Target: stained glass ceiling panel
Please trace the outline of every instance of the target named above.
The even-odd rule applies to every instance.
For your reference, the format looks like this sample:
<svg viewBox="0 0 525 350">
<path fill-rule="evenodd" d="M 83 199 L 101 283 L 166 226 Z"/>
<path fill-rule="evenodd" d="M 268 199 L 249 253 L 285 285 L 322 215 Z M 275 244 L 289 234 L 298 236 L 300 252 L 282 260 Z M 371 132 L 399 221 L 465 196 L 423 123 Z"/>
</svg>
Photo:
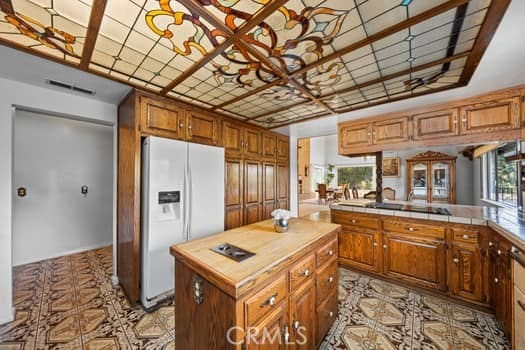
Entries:
<svg viewBox="0 0 525 350">
<path fill-rule="evenodd" d="M 468 76 L 462 76 L 464 67 L 478 61 L 489 42 L 477 39 L 487 22 L 498 22 L 502 17 L 506 7 L 492 0 L 473 0 L 466 2 L 450 0 L 285 0 L 0 0 L 0 43 L 19 48 L 127 83 L 133 86 L 193 104 L 210 111 L 265 126 L 271 127 L 329 114 L 330 110 L 317 103 L 318 97 L 333 110 L 342 112 L 402 98 L 468 84 L 473 70 L 469 65 Z M 235 30 L 244 25 L 250 27 L 244 36 Z M 295 81 L 308 92 L 287 83 Z M 435 61 L 453 60 L 449 63 L 435 65 Z M 260 23 L 253 21 L 255 15 Z"/>
</svg>

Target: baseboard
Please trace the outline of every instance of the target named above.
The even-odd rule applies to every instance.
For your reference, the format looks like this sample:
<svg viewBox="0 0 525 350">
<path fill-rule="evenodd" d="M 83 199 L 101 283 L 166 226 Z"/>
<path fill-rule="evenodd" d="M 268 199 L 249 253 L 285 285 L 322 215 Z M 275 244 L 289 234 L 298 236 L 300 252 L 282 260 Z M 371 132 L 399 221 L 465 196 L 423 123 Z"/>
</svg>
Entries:
<svg viewBox="0 0 525 350">
<path fill-rule="evenodd" d="M 25 261 L 12 266 L 17 266 L 24 265 L 29 263 L 33 263 L 54 258 L 70 255 L 101 248 L 105 247 L 112 246 L 113 242 L 112 240 L 110 241 L 93 245 L 84 247 L 77 249 L 62 252 L 36 260 L 29 260 Z"/>
</svg>

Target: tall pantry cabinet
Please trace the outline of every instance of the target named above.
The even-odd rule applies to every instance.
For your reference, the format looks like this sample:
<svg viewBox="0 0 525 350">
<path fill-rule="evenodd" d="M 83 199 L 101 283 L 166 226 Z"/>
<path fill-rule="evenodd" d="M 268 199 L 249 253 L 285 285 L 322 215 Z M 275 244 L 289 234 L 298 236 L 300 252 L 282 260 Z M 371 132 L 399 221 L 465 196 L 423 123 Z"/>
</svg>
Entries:
<svg viewBox="0 0 525 350">
<path fill-rule="evenodd" d="M 252 223 L 269 218 L 272 211 L 277 208 L 289 209 L 289 142 L 287 137 L 268 131 L 264 131 L 235 122 L 225 121 L 223 125 L 223 137 L 226 156 L 225 177 L 226 184 L 225 207 L 225 229 L 229 229 Z"/>
</svg>

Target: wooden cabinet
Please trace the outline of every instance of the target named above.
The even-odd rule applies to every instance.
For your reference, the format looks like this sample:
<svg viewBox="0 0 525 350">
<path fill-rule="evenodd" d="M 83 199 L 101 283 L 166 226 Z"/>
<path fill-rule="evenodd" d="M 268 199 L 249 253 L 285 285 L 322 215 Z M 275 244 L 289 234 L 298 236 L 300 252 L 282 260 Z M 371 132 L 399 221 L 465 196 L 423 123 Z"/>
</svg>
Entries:
<svg viewBox="0 0 525 350">
<path fill-rule="evenodd" d="M 145 134 L 182 140 L 186 139 L 186 121 L 185 110 L 177 105 L 162 101 L 146 97 L 140 97 L 140 109 L 141 113 L 140 120 L 140 131 Z"/>
<path fill-rule="evenodd" d="M 287 303 L 283 303 L 276 308 L 274 312 L 271 313 L 256 324 L 251 326 L 245 339 L 246 349 L 251 350 L 287 350 L 286 339 L 290 334 L 289 326 L 288 305 Z"/>
<path fill-rule="evenodd" d="M 405 142 L 409 140 L 408 127 L 408 117 L 401 117 L 378 122 L 372 123 L 372 128 L 373 144 L 389 144 L 401 142 Z"/>
<path fill-rule="evenodd" d="M 282 209 L 289 209 L 289 183 L 290 179 L 289 174 L 289 168 L 288 164 L 277 164 L 277 200 L 276 207 Z"/>
<path fill-rule="evenodd" d="M 381 240 L 380 236 L 380 232 L 364 231 L 356 230 L 355 228 L 343 226 L 342 230 L 339 236 L 340 245 L 339 248 L 339 256 L 341 262 L 347 265 L 356 267 L 367 271 L 380 272 L 381 267 L 380 264 L 382 251 L 379 246 Z"/>
<path fill-rule="evenodd" d="M 288 162 L 289 160 L 289 139 L 287 136 L 279 135 L 277 137 L 277 151 L 276 158 L 277 156 L 277 161 L 282 162 Z"/>
<path fill-rule="evenodd" d="M 456 199 L 456 167 L 455 163 L 457 157 L 438 152 L 428 151 L 406 160 L 407 164 L 407 192 L 411 195 L 413 200 L 420 200 L 430 202 L 455 203 Z"/>
<path fill-rule="evenodd" d="M 447 289 L 446 266 L 446 245 L 444 240 L 435 239 L 408 234 L 404 234 L 389 232 L 383 232 L 383 245 L 384 253 L 383 257 L 384 265 L 384 272 L 387 276 L 409 282 L 413 284 L 443 291 Z"/>
<path fill-rule="evenodd" d="M 412 120 L 413 126 L 413 140 L 423 140 L 455 136 L 459 135 L 458 119 L 459 112 L 458 108 L 451 108 L 453 109 L 438 110 L 414 115 Z"/>
<path fill-rule="evenodd" d="M 479 133 L 487 133 L 511 129 L 518 129 L 521 127 L 520 110 L 520 95 L 519 96 L 511 97 L 497 99 L 485 102 L 477 103 L 465 106 L 461 108 L 461 134 L 464 135 Z"/>
<path fill-rule="evenodd" d="M 358 124 L 349 123 L 349 124 L 340 126 L 338 135 L 339 139 L 340 147 L 343 149 L 350 149 L 354 148 L 365 147 L 372 143 L 370 125 L 369 123 L 362 124 Z"/>
<path fill-rule="evenodd" d="M 277 200 L 276 189 L 276 167 L 275 163 L 268 163 L 264 162 L 263 165 L 263 219 L 267 219 L 271 218 L 271 213 L 276 207 Z"/>
<path fill-rule="evenodd" d="M 262 154 L 261 150 L 262 146 L 262 132 L 258 129 L 243 126 L 237 123 L 227 121 L 223 123 L 223 140 L 226 156 L 226 157 L 260 159 Z"/>
<path fill-rule="evenodd" d="M 501 237 L 495 237 L 489 244 L 490 268 L 490 275 L 489 279 L 492 301 L 492 305 L 495 310 L 496 315 L 496 319 L 506 334 L 510 334 L 512 327 L 512 291 L 513 287 L 512 282 L 510 259 L 510 255 L 511 244 L 506 240 Z"/>
<path fill-rule="evenodd" d="M 525 334 L 522 327 L 525 323 L 525 259 L 523 252 L 516 250 L 514 253 L 514 257 L 512 265 L 514 290 L 513 303 L 513 330 L 512 334 L 513 344 L 513 349 L 525 349 Z"/>
<path fill-rule="evenodd" d="M 277 158 L 277 137 L 275 134 L 268 132 L 264 132 L 262 136 L 262 154 L 263 160 L 268 161 L 275 161 Z"/>
<path fill-rule="evenodd" d="M 216 146 L 220 144 L 220 131 L 219 129 L 221 122 L 219 118 L 193 111 L 188 111 L 186 115 L 187 140 L 192 142 Z"/>
<path fill-rule="evenodd" d="M 303 287 L 295 291 L 290 297 L 290 344 L 288 348 L 290 350 L 294 349 L 301 350 L 311 350 L 315 349 L 315 333 L 316 319 L 315 296 L 316 289 L 314 284 L 314 280 L 310 279 Z"/>
<path fill-rule="evenodd" d="M 261 162 L 254 160 L 244 160 L 244 224 L 249 224 L 260 221 L 262 213 L 262 173 Z"/>
<path fill-rule="evenodd" d="M 225 228 L 229 229 L 242 226 L 243 220 L 243 172 L 243 161 L 238 159 L 226 159 L 225 164 Z"/>
<path fill-rule="evenodd" d="M 322 304 L 317 307 L 317 330 L 316 341 L 318 347 L 328 332 L 331 326 L 337 317 L 338 311 L 338 305 L 337 290 L 330 294 Z"/>
</svg>

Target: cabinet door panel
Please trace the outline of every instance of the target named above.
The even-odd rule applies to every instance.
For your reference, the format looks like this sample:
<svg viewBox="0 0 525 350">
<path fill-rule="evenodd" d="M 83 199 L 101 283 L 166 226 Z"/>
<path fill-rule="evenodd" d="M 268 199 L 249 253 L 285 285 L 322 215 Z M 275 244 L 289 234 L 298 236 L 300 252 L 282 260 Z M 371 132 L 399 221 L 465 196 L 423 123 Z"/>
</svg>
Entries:
<svg viewBox="0 0 525 350">
<path fill-rule="evenodd" d="M 479 302 L 484 302 L 482 279 L 482 270 L 483 272 L 481 253 L 478 246 L 464 246 L 452 245 L 451 260 L 449 264 L 450 270 L 450 275 L 451 279 L 450 284 L 451 292 L 455 295 L 467 299 Z"/>
<path fill-rule="evenodd" d="M 514 287 L 514 308 L 515 312 L 514 321 L 514 345 L 513 349 L 525 349 L 525 333 L 522 328 L 525 323 L 525 293 L 517 287 Z"/>
<path fill-rule="evenodd" d="M 243 222 L 242 208 L 243 204 L 243 200 L 242 196 L 243 190 L 243 165 L 241 160 L 237 160 L 227 159 L 225 163 L 225 224 L 226 229 L 229 229 L 242 226 Z"/>
<path fill-rule="evenodd" d="M 274 161 L 276 160 L 277 150 L 277 139 L 276 135 L 267 132 L 263 134 L 263 145 L 262 147 L 263 157 L 265 160 Z"/>
<path fill-rule="evenodd" d="M 271 213 L 276 207 L 276 202 L 277 198 L 276 193 L 276 173 L 275 164 L 271 163 L 263 163 L 263 219 L 267 219 L 271 218 Z"/>
<path fill-rule="evenodd" d="M 340 127 L 339 134 L 339 140 L 341 148 L 351 148 L 359 146 L 366 146 L 371 144 L 371 135 L 370 126 L 367 122 L 367 124 L 349 125 Z"/>
<path fill-rule="evenodd" d="M 242 208 L 239 206 L 231 206 L 233 207 L 226 208 L 225 211 L 225 229 L 227 230 L 239 227 L 243 225 L 242 212 Z"/>
<path fill-rule="evenodd" d="M 468 134 L 481 133 L 520 128 L 520 96 L 504 98 L 498 100 L 466 106 L 461 109 L 461 134 Z"/>
<path fill-rule="evenodd" d="M 275 311 L 263 319 L 257 324 L 250 328 L 245 340 L 247 350 L 283 350 L 287 349 L 284 339 L 284 335 L 285 331 L 290 331 L 288 325 L 288 304 L 285 302 L 278 306 Z"/>
<path fill-rule="evenodd" d="M 187 113 L 187 139 L 190 141 L 210 145 L 219 145 L 219 121 L 217 117 L 202 114 L 191 111 Z"/>
<path fill-rule="evenodd" d="M 243 149 L 242 143 L 243 137 L 243 129 L 240 125 L 228 122 L 223 122 L 223 141 L 225 152 L 226 157 L 234 157 L 238 158 L 242 157 Z"/>
<path fill-rule="evenodd" d="M 375 144 L 387 144 L 391 143 L 404 142 L 409 140 L 408 133 L 408 117 L 402 117 L 389 120 L 374 123 L 372 128 L 373 142 Z"/>
<path fill-rule="evenodd" d="M 419 239 L 409 235 L 403 235 L 384 232 L 383 236 L 384 240 L 383 244 L 384 258 L 384 271 L 386 275 L 424 286 L 441 290 L 446 290 L 446 254 L 444 241 Z"/>
<path fill-rule="evenodd" d="M 261 193 L 262 187 L 261 164 L 256 161 L 244 160 L 244 181 L 245 179 L 244 203 L 245 207 L 244 224 L 248 224 L 260 221 L 260 216 L 262 207 L 260 203 L 262 199 Z"/>
<path fill-rule="evenodd" d="M 338 294 L 339 293 L 335 292 L 329 296 L 326 301 L 317 308 L 317 331 L 316 338 L 317 346 L 319 346 L 322 341 L 332 325 L 336 318 L 338 313 Z"/>
<path fill-rule="evenodd" d="M 260 130 L 248 128 L 245 128 L 244 133 L 243 141 L 244 151 L 244 156 L 249 157 L 255 159 L 260 159 L 262 153 L 261 150 L 261 138 L 262 134 Z"/>
<path fill-rule="evenodd" d="M 344 263 L 362 269 L 374 272 L 379 272 L 380 268 L 379 259 L 380 250 L 378 248 L 379 233 L 372 232 L 358 231 L 348 227 L 344 226 L 339 234 L 339 258 Z"/>
<path fill-rule="evenodd" d="M 289 170 L 288 165 L 278 164 L 277 167 L 277 207 L 284 209 L 288 209 L 289 185 Z"/>
<path fill-rule="evenodd" d="M 176 139 L 185 139 L 186 133 L 184 110 L 176 105 L 160 101 L 156 101 L 148 98 L 143 97 L 140 99 L 141 107 L 141 128 L 142 132 L 147 134 Z"/>
<path fill-rule="evenodd" d="M 413 118 L 413 140 L 420 140 L 454 136 L 459 135 L 458 120 L 458 115 L 459 113 L 457 108 L 452 108 L 454 109 L 442 110 L 416 115 Z"/>
<path fill-rule="evenodd" d="M 315 287 L 313 279 L 311 279 L 303 287 L 295 292 L 290 298 L 290 307 L 291 343 L 288 349 L 307 350 L 311 350 L 315 349 L 315 319 L 316 315 L 315 302 Z"/>
<path fill-rule="evenodd" d="M 283 162 L 288 162 L 289 160 L 289 138 L 286 136 L 277 136 L 277 160 Z"/>
</svg>

